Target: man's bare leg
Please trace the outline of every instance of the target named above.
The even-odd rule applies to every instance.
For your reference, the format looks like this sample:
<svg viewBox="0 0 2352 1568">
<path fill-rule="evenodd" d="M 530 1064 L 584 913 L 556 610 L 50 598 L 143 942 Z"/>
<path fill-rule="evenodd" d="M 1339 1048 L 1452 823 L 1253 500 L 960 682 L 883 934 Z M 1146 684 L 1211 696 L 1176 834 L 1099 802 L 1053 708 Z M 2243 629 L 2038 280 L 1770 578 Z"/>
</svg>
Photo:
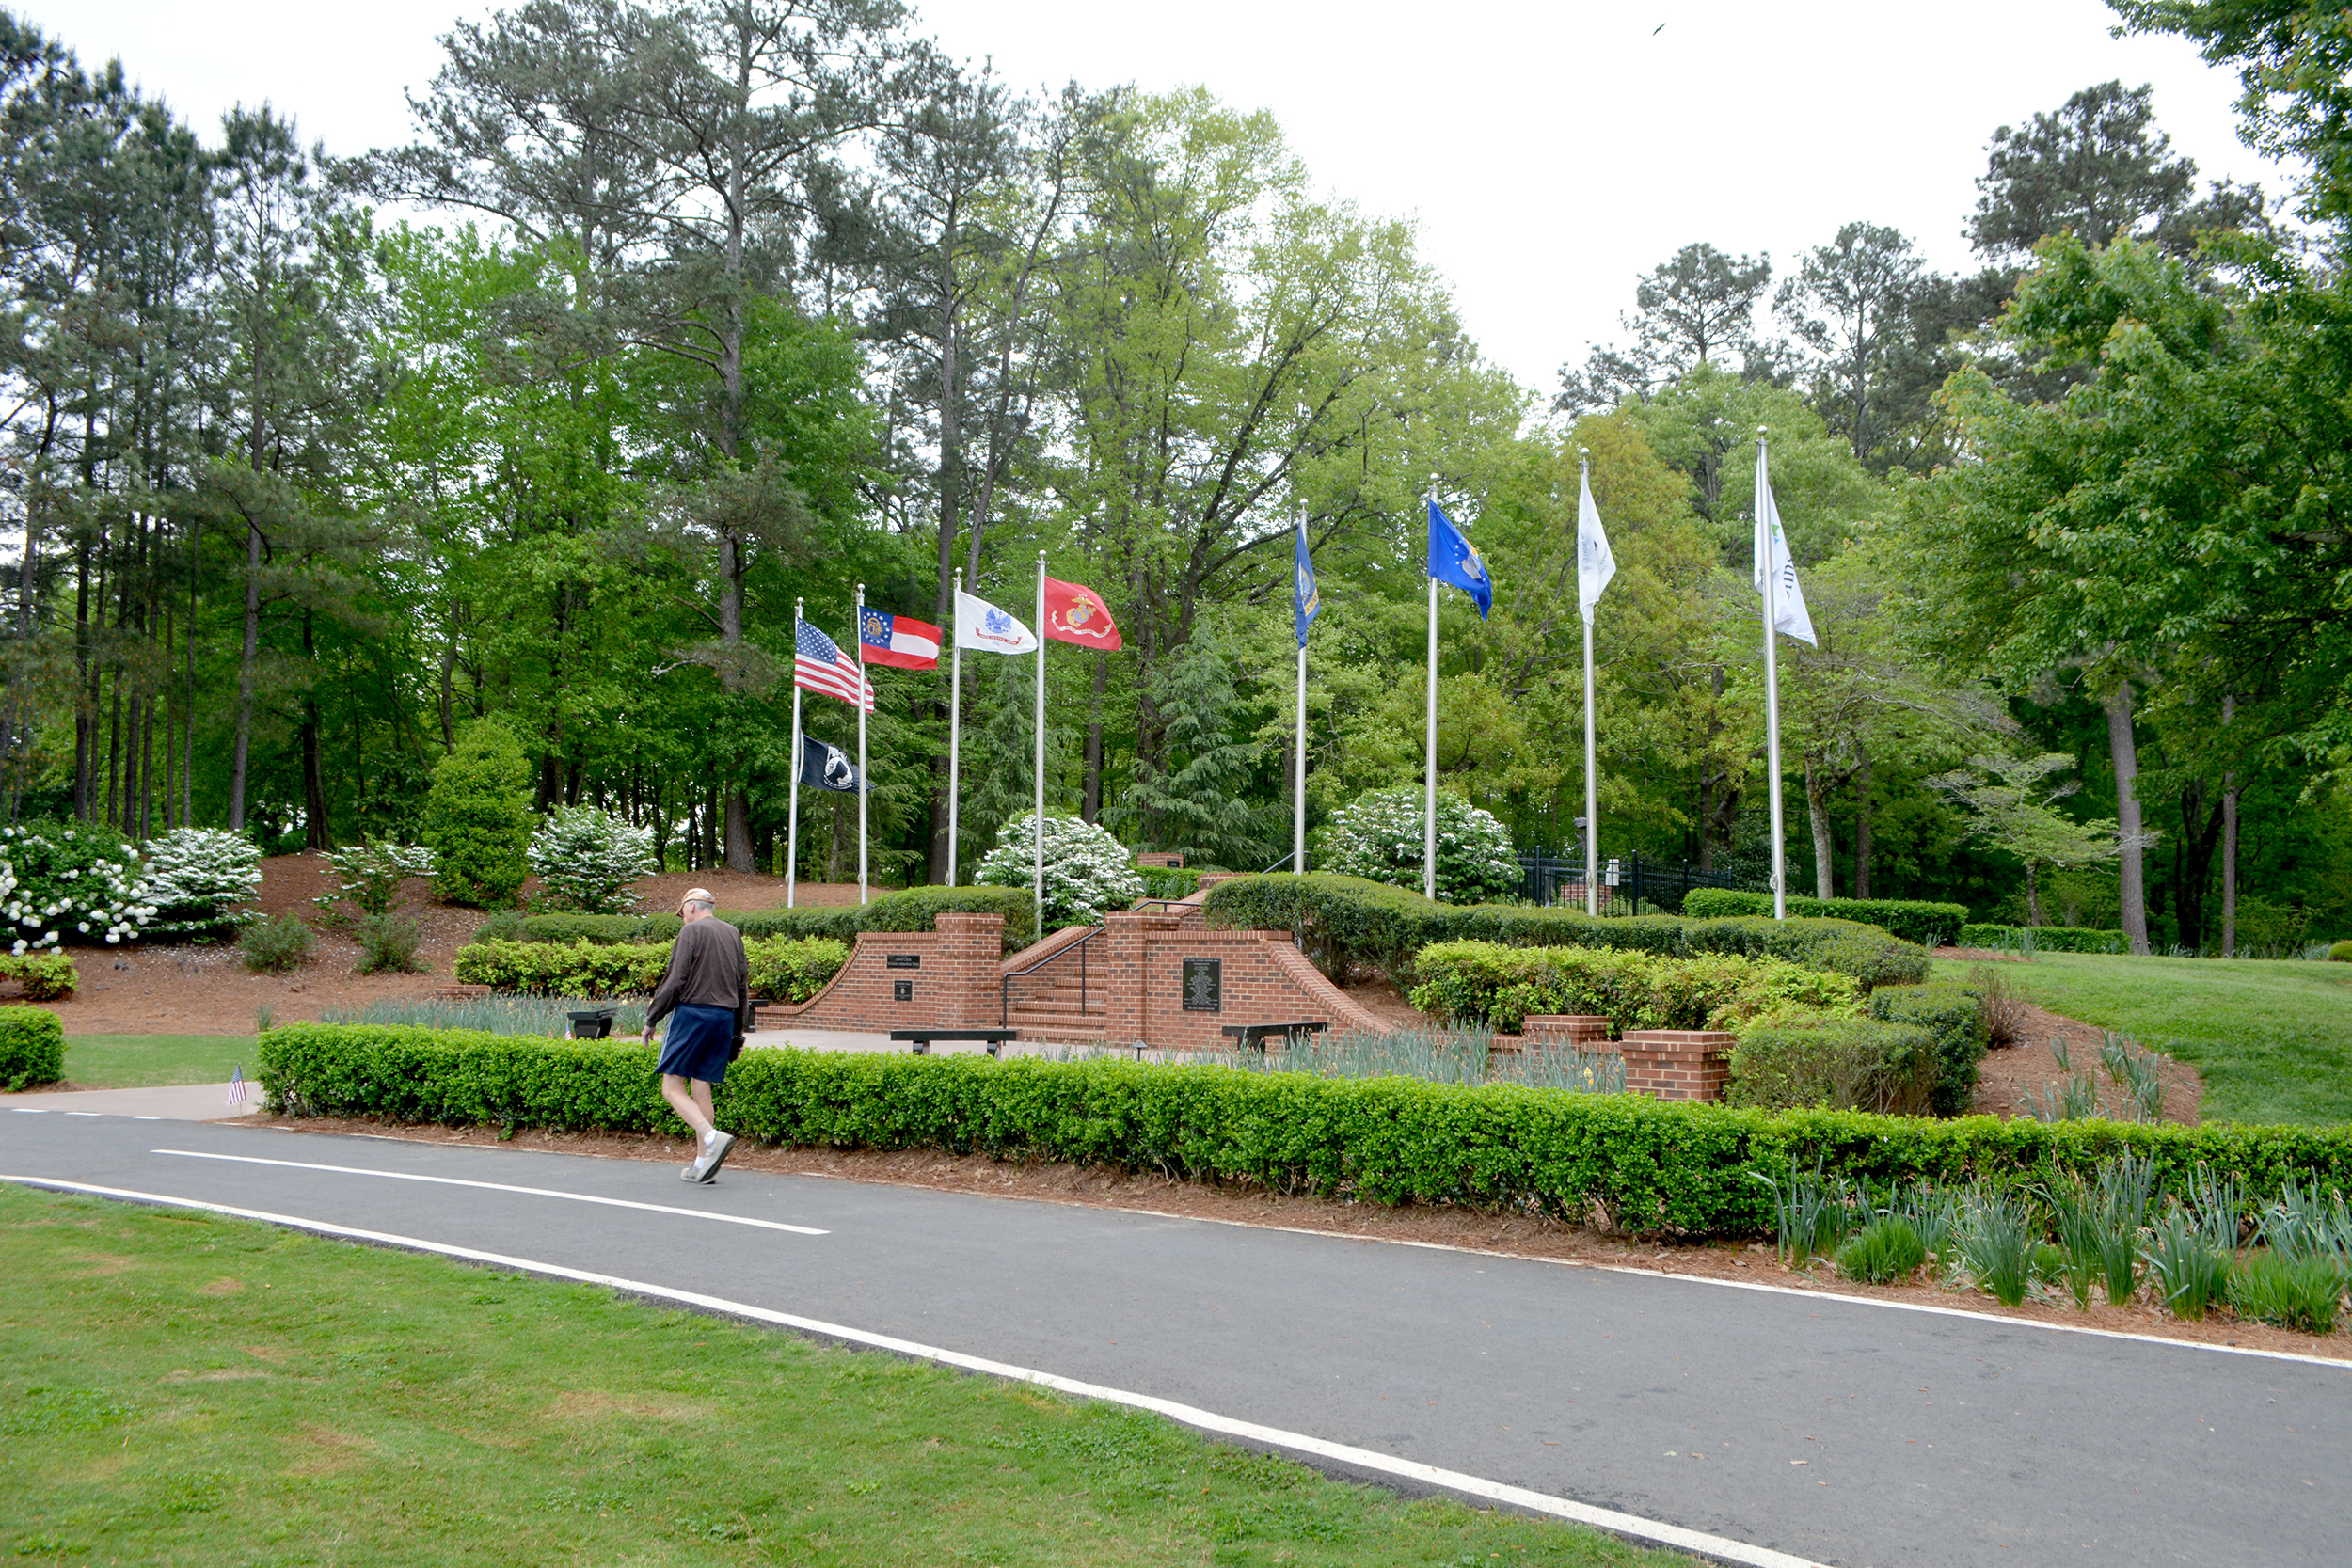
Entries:
<svg viewBox="0 0 2352 1568">
<path fill-rule="evenodd" d="M 694 1132 L 698 1147 L 715 1127 L 709 1084 L 700 1080 L 691 1080 L 680 1075 L 664 1073 L 660 1078 L 661 1094 L 678 1116 Z"/>
</svg>

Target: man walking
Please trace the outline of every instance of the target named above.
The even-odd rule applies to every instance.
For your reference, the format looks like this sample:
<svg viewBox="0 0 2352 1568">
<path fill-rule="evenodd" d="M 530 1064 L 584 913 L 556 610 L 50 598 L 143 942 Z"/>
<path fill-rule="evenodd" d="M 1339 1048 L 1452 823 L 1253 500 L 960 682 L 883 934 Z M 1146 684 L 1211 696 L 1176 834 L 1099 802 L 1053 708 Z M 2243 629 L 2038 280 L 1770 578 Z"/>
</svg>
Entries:
<svg viewBox="0 0 2352 1568">
<path fill-rule="evenodd" d="M 687 1182 L 711 1183 L 736 1139 L 715 1126 L 711 1091 L 723 1079 L 732 1055 L 738 1023 L 748 1006 L 748 962 L 739 929 L 713 917 L 714 895 L 695 887 L 685 894 L 678 910 L 684 924 L 675 941 L 664 978 L 650 1002 L 640 1043 L 650 1043 L 655 1024 L 666 1017 L 671 1019 L 659 1062 L 662 1096 L 697 1136 L 698 1156 L 682 1170 Z"/>
</svg>

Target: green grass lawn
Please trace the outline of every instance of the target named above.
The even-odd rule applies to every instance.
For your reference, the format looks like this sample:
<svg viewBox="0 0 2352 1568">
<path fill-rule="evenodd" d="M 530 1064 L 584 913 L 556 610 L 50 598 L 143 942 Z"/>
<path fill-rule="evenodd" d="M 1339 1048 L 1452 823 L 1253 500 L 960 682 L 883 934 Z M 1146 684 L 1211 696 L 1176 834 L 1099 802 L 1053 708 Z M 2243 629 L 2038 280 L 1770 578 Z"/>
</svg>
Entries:
<svg viewBox="0 0 2352 1568">
<path fill-rule="evenodd" d="M 69 1082 L 101 1089 L 228 1082 L 234 1068 L 241 1067 L 248 1080 L 256 1075 L 255 1036 L 76 1036 L 66 1038 L 64 1075 Z"/>
<path fill-rule="evenodd" d="M 246 1222 L 0 1187 L 0 1555 L 58 1563 L 419 1564 L 485 1563 L 790 1564 L 1569 1564 L 1686 1562 L 1579 1528 L 1335 1483 L 1294 1464 L 1207 1442 L 1158 1418 L 618 1298 L 612 1291 L 488 1273 L 431 1258 L 324 1241 Z"/>
<path fill-rule="evenodd" d="M 2130 1035 L 2143 1045 L 2164 1050 L 2196 1066 L 2206 1085 L 2203 1119 L 2316 1125 L 2352 1121 L 2352 964 L 2041 953 L 2026 964 L 1999 966 L 2031 1000 L 2053 1011 Z"/>
</svg>

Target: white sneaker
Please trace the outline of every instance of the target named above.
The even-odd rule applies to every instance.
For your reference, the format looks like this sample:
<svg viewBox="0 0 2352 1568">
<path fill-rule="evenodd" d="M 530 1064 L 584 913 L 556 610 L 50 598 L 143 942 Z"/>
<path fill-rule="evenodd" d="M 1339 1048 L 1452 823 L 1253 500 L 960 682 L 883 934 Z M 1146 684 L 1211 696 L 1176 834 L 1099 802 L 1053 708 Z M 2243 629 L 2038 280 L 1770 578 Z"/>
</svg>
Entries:
<svg viewBox="0 0 2352 1568">
<path fill-rule="evenodd" d="M 695 1180 L 704 1184 L 714 1182 L 717 1172 L 737 1140 L 733 1135 L 724 1132 L 715 1132 L 705 1143 L 702 1157 L 694 1164 L 701 1167 L 701 1173 Z"/>
<path fill-rule="evenodd" d="M 684 1166 L 681 1173 L 681 1180 L 688 1183 L 699 1183 L 707 1180 L 704 1168 L 704 1160 L 698 1157 Z"/>
</svg>

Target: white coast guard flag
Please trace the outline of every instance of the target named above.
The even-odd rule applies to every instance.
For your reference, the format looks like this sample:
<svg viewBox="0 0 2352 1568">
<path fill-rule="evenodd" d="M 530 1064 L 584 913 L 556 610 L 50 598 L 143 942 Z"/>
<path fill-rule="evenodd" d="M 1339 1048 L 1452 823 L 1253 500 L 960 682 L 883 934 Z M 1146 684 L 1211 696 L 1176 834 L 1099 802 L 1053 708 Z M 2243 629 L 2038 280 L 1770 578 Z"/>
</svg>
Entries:
<svg viewBox="0 0 2352 1568">
<path fill-rule="evenodd" d="M 1616 565 L 1590 489 L 1588 473 L 1581 471 L 1578 533 L 1578 575 L 1580 611 L 1584 621 L 1592 621 L 1599 595 L 1615 574 Z"/>
<path fill-rule="evenodd" d="M 1819 646 L 1801 591 L 1770 484 L 1766 450 L 1759 442 L 1756 478 L 1754 583 L 1760 594 L 1764 590 L 1767 569 L 1775 574 L 1772 600 L 1775 629 L 1810 645 Z"/>
<path fill-rule="evenodd" d="M 1036 635 L 1018 618 L 993 605 L 960 589 L 956 594 L 955 637 L 958 647 L 1012 655 L 1033 651 L 1040 645 Z"/>
</svg>

